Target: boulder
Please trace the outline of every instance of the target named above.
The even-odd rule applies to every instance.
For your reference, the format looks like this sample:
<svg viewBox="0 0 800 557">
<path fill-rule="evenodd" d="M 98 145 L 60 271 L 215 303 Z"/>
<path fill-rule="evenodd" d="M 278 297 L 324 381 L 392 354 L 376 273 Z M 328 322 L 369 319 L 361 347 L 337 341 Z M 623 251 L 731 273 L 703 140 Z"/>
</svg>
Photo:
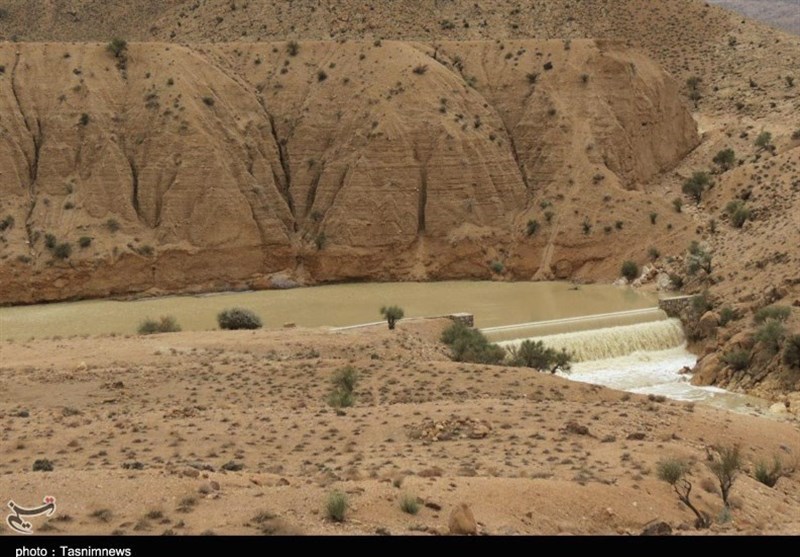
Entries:
<svg viewBox="0 0 800 557">
<path fill-rule="evenodd" d="M 715 336 L 719 323 L 720 318 L 718 313 L 712 311 L 708 311 L 699 319 L 697 326 L 697 332 L 704 338 L 711 338 Z"/>
<path fill-rule="evenodd" d="M 452 510 L 449 520 L 449 532 L 454 535 L 477 535 L 477 523 L 469 506 L 465 503 L 461 503 Z"/>
<path fill-rule="evenodd" d="M 700 359 L 696 365 L 694 374 L 691 381 L 692 384 L 698 386 L 706 386 L 715 384 L 717 381 L 720 368 L 720 362 L 718 354 L 709 354 Z"/>
<path fill-rule="evenodd" d="M 657 536 L 670 535 L 672 534 L 672 530 L 671 526 L 667 523 L 662 521 L 658 521 L 648 525 L 643 530 L 640 535 L 643 536 Z"/>
</svg>

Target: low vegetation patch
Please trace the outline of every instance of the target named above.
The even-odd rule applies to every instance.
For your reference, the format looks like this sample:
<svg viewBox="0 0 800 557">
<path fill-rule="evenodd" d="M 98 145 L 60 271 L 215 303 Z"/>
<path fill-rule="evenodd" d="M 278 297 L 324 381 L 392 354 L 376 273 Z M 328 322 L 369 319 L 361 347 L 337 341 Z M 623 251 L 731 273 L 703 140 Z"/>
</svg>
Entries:
<svg viewBox="0 0 800 557">
<path fill-rule="evenodd" d="M 160 317 L 158 321 L 148 318 L 141 322 L 137 330 L 138 333 L 143 335 L 150 334 L 176 332 L 181 331 L 181 328 L 174 316 L 167 315 Z"/>
<path fill-rule="evenodd" d="M 346 518 L 346 514 L 349 507 L 349 503 L 345 494 L 339 491 L 334 491 L 328 495 L 325 508 L 327 518 L 335 522 L 344 522 Z"/>
<path fill-rule="evenodd" d="M 226 330 L 252 330 L 261 328 L 263 324 L 259 316 L 249 310 L 241 308 L 231 308 L 222 311 L 218 314 L 217 319 L 220 328 Z"/>
<path fill-rule="evenodd" d="M 543 371 L 548 371 L 553 374 L 559 371 L 568 372 L 571 368 L 572 356 L 564 349 L 558 351 L 550 347 L 546 347 L 542 341 L 525 340 L 518 346 L 513 346 L 508 349 L 508 363 L 513 366 L 520 367 L 527 367 Z"/>
<path fill-rule="evenodd" d="M 355 395 L 354 391 L 359 379 L 357 370 L 351 366 L 347 366 L 338 370 L 335 374 L 332 381 L 333 386 L 327 400 L 329 405 L 335 408 L 351 407 L 355 401 Z"/>
<path fill-rule="evenodd" d="M 442 333 L 441 341 L 451 348 L 451 357 L 454 361 L 498 365 L 502 363 L 506 356 L 506 351 L 498 345 L 490 343 L 486 337 L 478 330 L 470 327 L 460 322 L 455 322 Z"/>
</svg>

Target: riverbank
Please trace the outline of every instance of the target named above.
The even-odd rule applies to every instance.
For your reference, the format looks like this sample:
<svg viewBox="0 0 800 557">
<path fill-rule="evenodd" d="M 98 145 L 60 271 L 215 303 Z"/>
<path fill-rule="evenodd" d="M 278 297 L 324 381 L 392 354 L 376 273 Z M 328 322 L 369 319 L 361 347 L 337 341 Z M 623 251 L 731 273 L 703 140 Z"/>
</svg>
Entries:
<svg viewBox="0 0 800 557">
<path fill-rule="evenodd" d="M 713 526 L 712 533 L 800 533 L 800 479 L 796 473 L 769 489 L 751 477 L 755 461 L 779 457 L 788 463 L 800 453 L 798 422 L 765 420 L 695 404 L 621 392 L 522 369 L 453 363 L 437 340 L 446 320 L 402 322 L 394 333 L 382 327 L 336 332 L 318 329 L 189 332 L 148 336 L 115 336 L 6 342 L 0 345 L 0 421 L 4 429 L 0 447 L 7 456 L 0 465 L 0 489 L 18 501 L 39 501 L 45 492 L 58 498 L 58 514 L 47 521 L 46 530 L 73 534 L 256 533 L 447 533 L 450 510 L 463 501 L 471 507 L 481 533 L 599 534 L 636 533 L 656 518 L 691 533 L 692 514 L 678 504 L 670 487 L 656 478 L 656 462 L 667 455 L 693 460 L 693 503 L 716 518 L 723 508 L 705 465 L 706 449 L 717 444 L 741 443 L 746 469 L 733 485 L 731 521 Z M 359 371 L 355 405 L 338 413 L 326 403 L 334 372 L 348 364 Z M 343 525 L 325 518 L 325 498 L 335 489 L 345 493 L 351 506 Z M 417 515 L 403 513 L 399 504 L 404 495 L 421 499 Z M 31 472 L 36 459 L 52 460 L 53 472 Z M 45 520 L 35 519 L 34 529 L 40 532 Z"/>
</svg>

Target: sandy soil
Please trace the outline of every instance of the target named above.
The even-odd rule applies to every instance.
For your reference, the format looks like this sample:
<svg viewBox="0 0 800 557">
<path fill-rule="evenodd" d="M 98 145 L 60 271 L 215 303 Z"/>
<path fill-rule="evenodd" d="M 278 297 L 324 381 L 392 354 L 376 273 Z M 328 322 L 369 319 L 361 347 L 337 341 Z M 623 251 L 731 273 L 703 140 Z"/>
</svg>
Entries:
<svg viewBox="0 0 800 557">
<path fill-rule="evenodd" d="M 394 333 L 380 327 L 342 332 L 319 330 L 183 333 L 138 337 L 76 338 L 4 343 L 0 348 L 0 490 L 20 504 L 35 505 L 47 494 L 57 497 L 58 511 L 51 519 L 33 518 L 36 532 L 100 534 L 420 533 L 447 534 L 450 511 L 462 501 L 472 508 L 481 534 L 636 533 L 655 519 L 691 533 L 692 514 L 679 504 L 670 487 L 656 478 L 656 462 L 667 455 L 692 459 L 695 505 L 717 518 L 723 507 L 705 463 L 709 446 L 741 443 L 746 465 L 732 489 L 732 520 L 712 527 L 714 533 L 800 533 L 800 475 L 796 472 L 770 488 L 751 478 L 754 462 L 778 458 L 796 466 L 800 449 L 798 423 L 734 414 L 698 405 L 651 399 L 560 379 L 526 369 L 452 363 L 437 338 L 446 321 L 402 323 Z M 355 406 L 338 413 L 325 402 L 334 372 L 349 363 L 360 372 Z M 334 489 L 345 492 L 351 506 L 344 524 L 326 518 L 325 499 Z M 414 516 L 399 508 L 403 496 L 419 497 L 422 509 Z M 51 459 L 53 472 L 31 472 L 34 460 Z"/>
</svg>

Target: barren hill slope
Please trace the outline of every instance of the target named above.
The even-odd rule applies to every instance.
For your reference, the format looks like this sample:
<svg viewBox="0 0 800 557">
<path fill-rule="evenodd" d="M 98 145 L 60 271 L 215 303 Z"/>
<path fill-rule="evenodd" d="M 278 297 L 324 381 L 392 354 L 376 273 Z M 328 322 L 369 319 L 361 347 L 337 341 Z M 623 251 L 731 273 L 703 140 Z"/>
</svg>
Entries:
<svg viewBox="0 0 800 557">
<path fill-rule="evenodd" d="M 0 100 L 3 108 L 1 154 L 3 171 L 0 213 L 6 222 L 1 248 L 4 303 L 145 291 L 265 286 L 273 273 L 301 281 L 356 279 L 489 277 L 496 261 L 513 277 L 611 275 L 632 249 L 633 237 L 662 246 L 685 245 L 693 232 L 680 214 L 669 215 L 667 200 L 643 187 L 651 177 L 673 166 L 698 143 L 694 123 L 679 98 L 675 82 L 645 58 L 618 45 L 577 40 L 567 50 L 561 41 L 515 41 L 501 47 L 486 42 L 430 45 L 386 41 L 377 45 L 371 42 L 301 42 L 292 56 L 286 43 L 247 43 L 191 46 L 145 43 L 130 46 L 122 70 L 103 44 L 7 44 L 0 47 Z M 647 222 L 650 210 L 665 215 L 655 226 Z"/>
<path fill-rule="evenodd" d="M 710 0 L 710 2 L 740 13 L 748 17 L 762 21 L 777 28 L 785 30 L 800 35 L 800 0 Z"/>
</svg>

